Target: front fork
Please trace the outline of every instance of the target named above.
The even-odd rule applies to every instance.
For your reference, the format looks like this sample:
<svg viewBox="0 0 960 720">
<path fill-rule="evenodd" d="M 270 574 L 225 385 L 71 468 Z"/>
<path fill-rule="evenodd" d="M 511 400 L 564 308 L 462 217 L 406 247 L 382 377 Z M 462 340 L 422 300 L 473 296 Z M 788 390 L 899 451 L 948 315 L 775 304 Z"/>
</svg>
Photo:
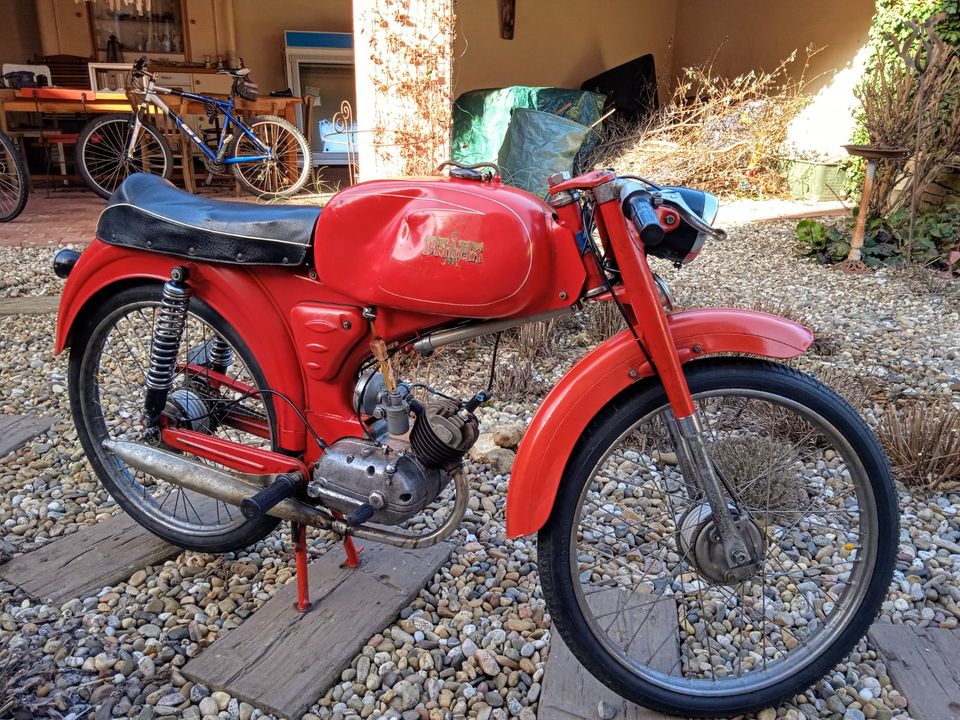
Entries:
<svg viewBox="0 0 960 720">
<path fill-rule="evenodd" d="M 691 470 L 711 509 L 711 514 L 722 544 L 725 560 L 729 569 L 742 568 L 757 561 L 752 555 L 744 537 L 736 524 L 720 478 L 708 452 L 701 418 L 690 393 L 683 369 L 649 265 L 639 237 L 628 229 L 617 192 L 601 203 L 602 189 L 597 187 L 598 203 L 597 221 L 599 232 L 609 240 L 620 270 L 634 316 L 632 323 L 666 391 L 672 415 L 667 420 L 683 471 Z"/>
</svg>

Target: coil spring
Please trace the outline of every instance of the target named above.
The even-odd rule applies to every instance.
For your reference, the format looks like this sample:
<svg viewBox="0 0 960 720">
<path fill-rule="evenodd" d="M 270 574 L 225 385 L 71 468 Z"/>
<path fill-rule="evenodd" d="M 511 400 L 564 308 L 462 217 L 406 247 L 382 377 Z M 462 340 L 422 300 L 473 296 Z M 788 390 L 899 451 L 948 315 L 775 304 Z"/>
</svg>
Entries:
<svg viewBox="0 0 960 720">
<path fill-rule="evenodd" d="M 216 372 L 224 373 L 231 366 L 233 359 L 233 351 L 228 342 L 218 335 L 217 335 L 209 345 L 208 356 L 209 367 Z"/>
<path fill-rule="evenodd" d="M 152 390 L 168 390 L 172 387 L 176 372 L 176 365 L 179 349 L 186 323 L 188 302 L 192 293 L 188 285 L 172 279 L 164 284 L 162 298 L 159 310 L 154 326 L 150 363 L 146 379 L 146 387 Z"/>
</svg>

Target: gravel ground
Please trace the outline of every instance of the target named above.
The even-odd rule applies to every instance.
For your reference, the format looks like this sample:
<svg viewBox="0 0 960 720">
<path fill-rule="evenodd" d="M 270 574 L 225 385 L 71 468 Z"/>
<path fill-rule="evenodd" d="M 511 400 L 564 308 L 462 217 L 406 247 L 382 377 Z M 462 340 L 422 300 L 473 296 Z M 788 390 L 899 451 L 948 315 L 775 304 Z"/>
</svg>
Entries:
<svg viewBox="0 0 960 720">
<path fill-rule="evenodd" d="M 289 534 L 278 532 L 244 552 L 220 557 L 183 552 L 176 560 L 136 572 L 127 582 L 55 607 L 33 604 L 16 588 L 0 583 L 0 703 L 10 698 L 36 710 L 0 710 L 0 717 L 114 717 L 243 720 L 270 715 L 185 680 L 178 669 L 225 630 L 241 623 L 293 576 Z M 373 637 L 307 718 L 525 718 L 535 718 L 550 637 L 550 623 L 538 582 L 536 543 L 505 538 L 504 508 L 509 456 L 466 467 L 475 491 L 452 558 L 394 624 Z M 955 286 L 932 289 L 916 274 L 888 271 L 849 277 L 795 258 L 792 222 L 734 227 L 726 244 L 715 244 L 683 272 L 657 268 L 673 285 L 679 305 L 756 305 L 806 320 L 819 334 L 816 352 L 796 363 L 819 375 L 845 371 L 873 379 L 861 408 L 872 424 L 885 403 L 960 396 L 960 297 Z M 115 506 L 90 472 L 70 423 L 64 422 L 0 463 L 0 555 L 25 552 L 115 512 Z M 901 489 L 902 523 L 896 580 L 884 605 L 881 621 L 952 628 L 960 618 L 960 494 L 942 493 L 919 497 Z M 0 317 L 0 411 L 70 417 L 65 387 L 65 357 L 52 357 L 53 316 Z M 851 656 L 809 691 L 760 718 L 904 718 L 906 701 L 894 688 L 874 649 L 863 641 Z M 0 297 L 58 293 L 62 284 L 50 274 L 50 248 L 0 248 Z M 485 383 L 485 353 L 476 345 L 449 355 L 430 372 L 466 393 Z M 567 332 L 557 354 L 537 367 L 540 384 L 546 386 L 585 350 L 585 332 Z M 498 401 L 481 415 L 485 431 L 528 423 L 537 403 Z M 325 552 L 324 538 L 316 537 L 313 553 Z"/>
</svg>

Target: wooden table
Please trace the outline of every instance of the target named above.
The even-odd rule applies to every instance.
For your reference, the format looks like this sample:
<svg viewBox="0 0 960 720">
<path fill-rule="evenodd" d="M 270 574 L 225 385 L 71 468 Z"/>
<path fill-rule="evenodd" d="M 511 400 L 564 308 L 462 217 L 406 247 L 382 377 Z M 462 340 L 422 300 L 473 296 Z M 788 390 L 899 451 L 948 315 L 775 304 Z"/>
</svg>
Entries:
<svg viewBox="0 0 960 720">
<path fill-rule="evenodd" d="M 96 114 L 122 112 L 131 112 L 132 108 L 124 94 L 116 93 L 99 93 L 89 90 L 62 88 L 28 88 L 20 90 L 0 89 L 0 130 L 9 134 L 8 114 L 17 112 L 26 113 L 38 112 L 49 114 Z M 252 101 L 239 98 L 235 100 L 237 110 L 244 115 L 278 115 L 296 125 L 296 107 L 303 102 L 300 97 L 278 97 L 264 96 Z M 207 115 L 204 103 L 171 95 L 165 95 L 161 98 L 177 115 Z M 195 192 L 192 171 L 190 165 L 192 142 L 185 134 L 179 132 L 184 171 L 184 183 L 188 191 Z M 227 100 L 225 95 L 209 95 L 214 99 Z"/>
</svg>

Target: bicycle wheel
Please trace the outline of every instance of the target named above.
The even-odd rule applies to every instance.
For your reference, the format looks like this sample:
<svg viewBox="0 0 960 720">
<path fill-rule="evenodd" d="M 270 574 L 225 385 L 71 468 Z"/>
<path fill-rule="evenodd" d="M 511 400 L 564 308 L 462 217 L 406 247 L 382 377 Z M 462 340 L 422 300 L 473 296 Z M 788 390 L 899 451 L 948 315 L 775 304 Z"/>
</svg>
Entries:
<svg viewBox="0 0 960 720">
<path fill-rule="evenodd" d="M 101 445 L 104 439 L 142 442 L 144 430 L 145 370 L 149 365 L 153 327 L 162 292 L 161 285 L 134 286 L 113 294 L 93 311 L 77 329 L 69 360 L 69 384 L 71 411 L 83 448 L 96 474 L 118 504 L 142 526 L 172 544 L 204 552 L 229 552 L 251 545 L 269 533 L 280 521 L 275 517 L 247 520 L 236 507 L 129 468 Z M 254 422 L 265 429 L 264 435 L 276 435 L 272 401 L 256 396 L 245 398 L 241 387 L 266 388 L 266 381 L 250 350 L 232 327 L 198 297 L 190 299 L 190 310 L 179 354 L 177 378 L 167 402 L 167 412 L 177 415 L 190 429 L 256 447 L 272 449 L 272 440 L 249 431 Z M 229 386 L 208 375 L 216 366 L 235 383 Z M 215 338 L 227 343 L 217 353 L 212 349 Z"/>
<path fill-rule="evenodd" d="M 243 162 L 232 164 L 233 174 L 240 185 L 249 193 L 262 198 L 273 198 L 288 197 L 300 191 L 306 183 L 312 167 L 312 155 L 306 139 L 298 129 L 283 118 L 272 116 L 261 116 L 253 119 L 248 127 L 260 142 L 271 150 L 271 158 L 263 161 Z M 245 133 L 239 132 L 233 141 L 229 153 L 231 159 L 261 155 L 262 151 Z"/>
<path fill-rule="evenodd" d="M 0 222 L 8 222 L 16 218 L 23 210 L 27 201 L 29 190 L 29 182 L 22 158 L 16 146 L 8 136 L 0 131 Z"/>
<path fill-rule="evenodd" d="M 744 516 L 738 522 L 759 560 L 757 568 L 731 576 L 707 504 L 679 468 L 667 421 L 665 392 L 659 382 L 642 383 L 625 392 L 591 422 L 568 465 L 550 519 L 539 535 L 539 566 L 542 585 L 555 626 L 580 662 L 611 689 L 632 701 L 668 714 L 684 716 L 731 716 L 772 706 L 808 687 L 848 654 L 872 623 L 891 581 L 897 547 L 898 503 L 888 463 L 868 427 L 844 400 L 809 376 L 773 363 L 741 360 L 700 361 L 688 367 L 688 381 L 703 420 L 709 452 Z"/>
<path fill-rule="evenodd" d="M 158 175 L 166 179 L 171 178 L 173 167 L 173 156 L 167 141 L 159 130 L 148 122 L 143 123 L 131 158 L 127 153 L 133 129 L 133 116 L 129 114 L 110 114 L 98 117 L 86 125 L 81 132 L 77 142 L 77 163 L 81 176 L 88 187 L 101 197 L 109 199 L 122 182 L 132 174 L 143 172 Z"/>
</svg>

